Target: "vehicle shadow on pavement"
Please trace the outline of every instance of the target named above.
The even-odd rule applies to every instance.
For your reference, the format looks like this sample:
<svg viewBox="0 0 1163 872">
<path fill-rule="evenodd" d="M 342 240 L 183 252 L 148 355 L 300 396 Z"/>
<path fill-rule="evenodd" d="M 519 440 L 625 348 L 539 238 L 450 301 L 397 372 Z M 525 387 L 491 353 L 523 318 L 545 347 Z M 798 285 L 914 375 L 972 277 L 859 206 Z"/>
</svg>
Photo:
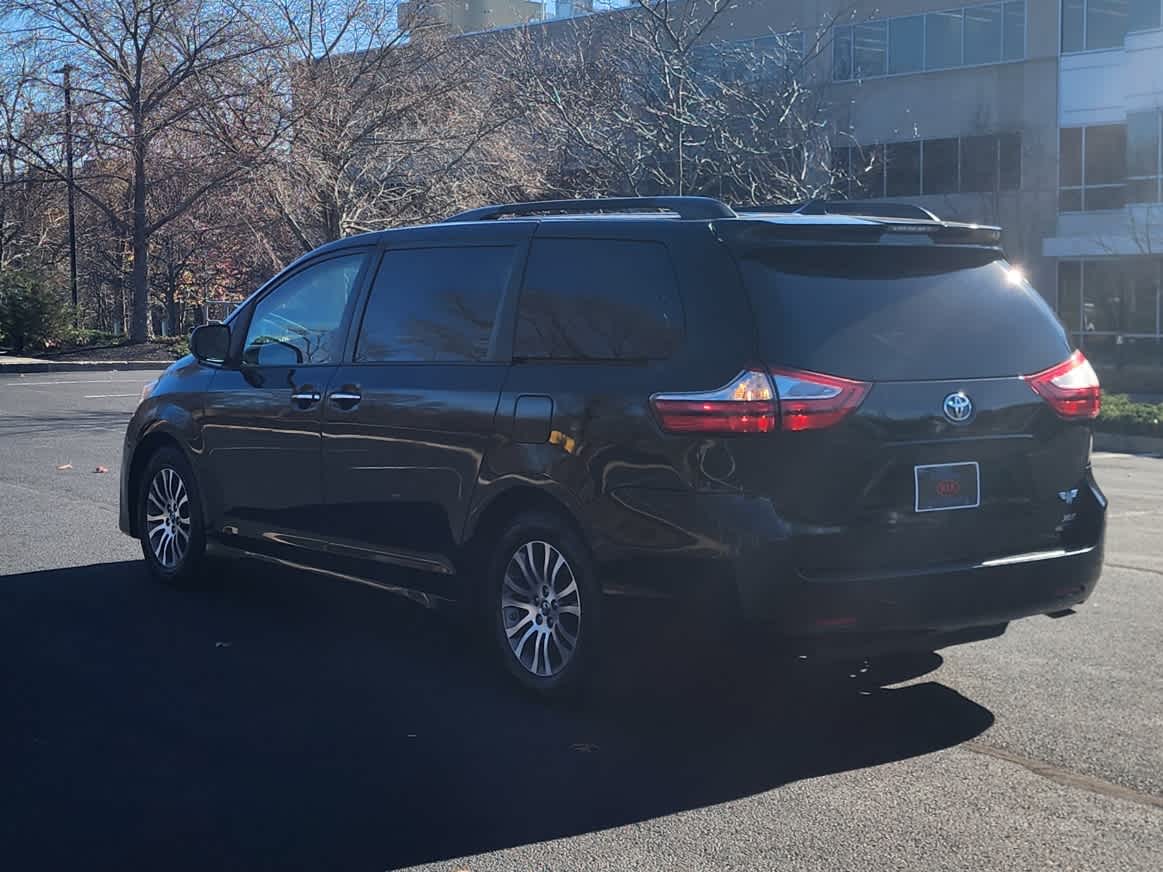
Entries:
<svg viewBox="0 0 1163 872">
<path fill-rule="evenodd" d="M 598 690 L 570 705 L 547 706 L 517 693 L 456 621 L 370 589 L 242 564 L 206 590 L 183 592 L 156 586 L 138 563 L 124 562 L 0 577 L 0 695 L 5 715 L 0 740 L 0 854 L 12 868 L 83 868 L 236 869 L 383 869 L 489 851 L 627 824 L 771 790 L 792 781 L 899 760 L 953 746 L 982 733 L 994 722 L 990 711 L 932 680 L 866 694 L 823 692 L 756 659 L 742 661 L 705 643 L 687 644 L 634 631 L 604 671 Z"/>
</svg>

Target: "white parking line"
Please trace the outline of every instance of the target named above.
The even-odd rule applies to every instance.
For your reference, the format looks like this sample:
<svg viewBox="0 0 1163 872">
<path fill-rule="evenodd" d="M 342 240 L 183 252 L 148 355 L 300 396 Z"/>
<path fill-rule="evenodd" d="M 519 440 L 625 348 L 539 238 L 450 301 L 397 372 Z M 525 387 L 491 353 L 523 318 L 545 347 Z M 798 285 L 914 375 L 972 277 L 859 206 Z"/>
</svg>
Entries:
<svg viewBox="0 0 1163 872">
<path fill-rule="evenodd" d="M 143 383 L 149 378 L 140 379 L 109 379 L 75 380 L 35 381 L 4 383 L 0 383 L 0 387 L 34 388 L 43 386 L 56 385 L 85 384 L 117 384 L 122 383 L 126 384 Z"/>
<path fill-rule="evenodd" d="M 127 394 L 117 394 L 95 395 L 85 395 L 83 399 L 110 398 L 115 398 L 136 397 L 140 395 L 136 393 L 131 393 Z"/>
</svg>

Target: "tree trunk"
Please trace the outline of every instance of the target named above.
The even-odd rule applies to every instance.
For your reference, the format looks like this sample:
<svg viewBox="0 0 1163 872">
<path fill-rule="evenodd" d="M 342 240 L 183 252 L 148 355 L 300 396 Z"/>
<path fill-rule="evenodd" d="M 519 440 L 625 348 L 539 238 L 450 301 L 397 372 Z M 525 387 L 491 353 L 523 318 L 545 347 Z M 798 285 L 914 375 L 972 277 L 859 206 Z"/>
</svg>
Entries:
<svg viewBox="0 0 1163 872">
<path fill-rule="evenodd" d="M 179 311 L 176 298 L 177 292 L 177 276 L 170 276 L 167 281 L 165 305 L 166 309 L 166 316 L 165 335 L 171 337 L 179 335 Z"/>
<path fill-rule="evenodd" d="M 133 171 L 131 307 L 131 319 L 129 335 L 130 342 L 146 342 L 149 337 L 148 319 L 149 303 L 148 272 L 148 246 L 146 200 L 146 144 L 143 121 L 139 105 L 133 123 Z"/>
</svg>

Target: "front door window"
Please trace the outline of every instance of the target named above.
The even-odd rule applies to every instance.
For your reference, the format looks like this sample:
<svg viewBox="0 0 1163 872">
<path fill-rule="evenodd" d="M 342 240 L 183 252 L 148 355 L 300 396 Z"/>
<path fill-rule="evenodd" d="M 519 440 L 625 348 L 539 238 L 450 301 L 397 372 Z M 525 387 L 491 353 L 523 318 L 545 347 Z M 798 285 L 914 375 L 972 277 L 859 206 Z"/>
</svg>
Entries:
<svg viewBox="0 0 1163 872">
<path fill-rule="evenodd" d="M 337 363 L 342 353 L 344 315 L 366 255 L 361 252 L 328 259 L 314 264 L 295 274 L 257 303 L 252 317 L 243 350 L 243 361 L 252 366 L 299 366 Z"/>
</svg>

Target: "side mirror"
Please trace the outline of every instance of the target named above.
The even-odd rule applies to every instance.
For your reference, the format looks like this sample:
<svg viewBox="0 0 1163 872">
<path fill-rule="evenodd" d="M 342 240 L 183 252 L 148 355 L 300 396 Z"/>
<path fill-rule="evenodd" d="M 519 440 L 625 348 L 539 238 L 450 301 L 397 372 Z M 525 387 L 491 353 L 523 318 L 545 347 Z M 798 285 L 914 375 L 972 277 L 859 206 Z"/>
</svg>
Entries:
<svg viewBox="0 0 1163 872">
<path fill-rule="evenodd" d="M 191 334 L 189 342 L 190 351 L 199 361 L 220 363 L 224 362 L 229 353 L 231 333 L 229 325 L 219 323 L 210 323 L 195 328 Z"/>
</svg>

